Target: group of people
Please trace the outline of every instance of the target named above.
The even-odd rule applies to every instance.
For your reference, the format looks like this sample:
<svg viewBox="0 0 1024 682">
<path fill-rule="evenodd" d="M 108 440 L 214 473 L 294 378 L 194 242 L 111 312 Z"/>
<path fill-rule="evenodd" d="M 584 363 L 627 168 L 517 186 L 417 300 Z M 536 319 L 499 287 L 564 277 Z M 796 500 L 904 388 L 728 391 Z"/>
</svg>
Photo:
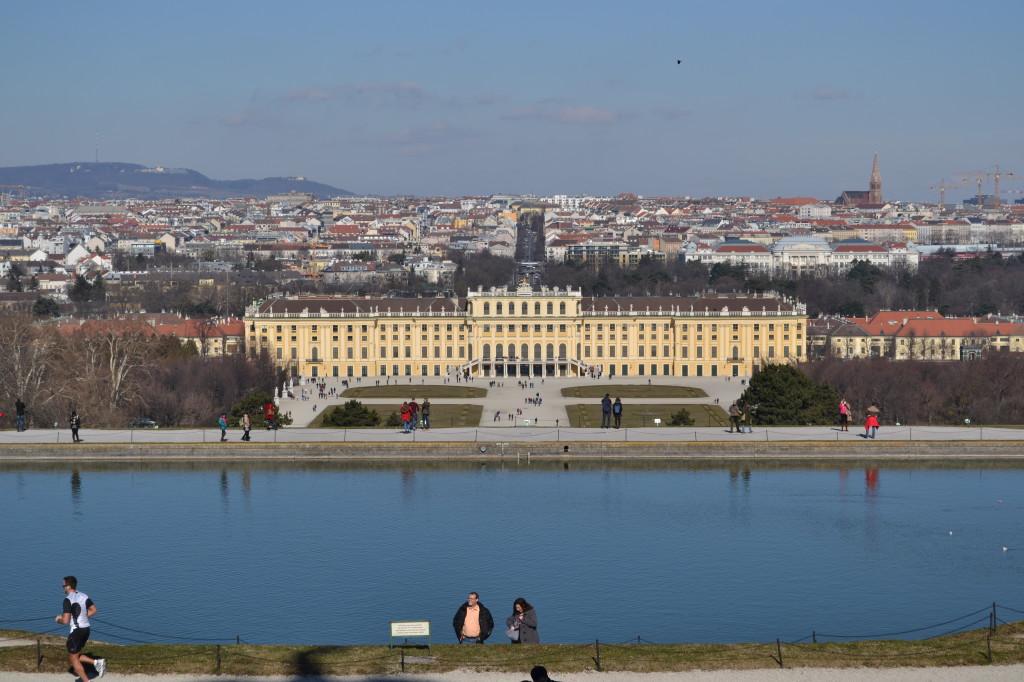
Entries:
<svg viewBox="0 0 1024 682">
<path fill-rule="evenodd" d="M 399 417 L 402 423 L 403 433 L 410 433 L 419 427 L 425 430 L 429 430 L 430 426 L 430 415 L 431 409 L 429 398 L 425 398 L 422 404 L 417 403 L 415 397 L 409 401 L 403 403 L 399 410 Z"/>
<path fill-rule="evenodd" d="M 483 644 L 493 631 L 494 621 L 491 613 L 480 600 L 478 592 L 470 592 L 465 603 L 459 607 L 453 619 L 453 628 L 460 644 Z M 513 644 L 538 644 L 539 640 L 537 614 L 533 607 L 524 599 L 520 597 L 514 601 L 512 614 L 506 619 L 506 634 Z"/>
<path fill-rule="evenodd" d="M 607 393 L 601 400 L 602 416 L 601 428 L 611 428 L 620 429 L 623 407 L 621 399 L 617 396 L 614 401 L 610 398 L 610 394 Z M 612 427 L 612 420 L 614 420 L 614 427 Z"/>
<path fill-rule="evenodd" d="M 83 665 L 91 665 L 99 678 L 106 673 L 106 660 L 85 654 L 83 650 L 90 637 L 91 619 L 99 610 L 88 595 L 78 590 L 76 576 L 65 576 L 62 582 L 65 596 L 60 614 L 55 617 L 55 622 L 71 626 L 66 645 L 72 669 L 81 681 L 90 680 Z M 454 630 L 460 644 L 483 644 L 493 631 L 494 623 L 491 613 L 480 601 L 478 592 L 470 592 L 465 603 L 458 609 L 453 619 Z M 514 600 L 512 613 L 506 620 L 506 634 L 514 644 L 538 644 L 537 616 L 533 607 L 521 597 Z M 544 666 L 536 666 L 531 671 L 532 682 L 552 682 Z"/>
<path fill-rule="evenodd" d="M 730 433 L 736 432 L 741 433 L 747 432 L 752 433 L 752 417 L 751 406 L 749 402 L 744 402 L 741 406 L 737 401 L 733 401 L 730 406 L 728 412 L 730 420 Z"/>
<path fill-rule="evenodd" d="M 460 644 L 483 644 L 493 631 L 494 623 L 491 613 L 480 600 L 478 592 L 470 592 L 465 603 L 459 607 L 453 619 L 453 628 Z M 521 597 L 514 600 L 512 613 L 506 620 L 506 635 L 513 644 L 540 644 L 536 609 Z M 550 678 L 547 669 L 543 666 L 537 665 L 530 670 L 531 680 L 526 682 L 557 682 Z"/>
</svg>

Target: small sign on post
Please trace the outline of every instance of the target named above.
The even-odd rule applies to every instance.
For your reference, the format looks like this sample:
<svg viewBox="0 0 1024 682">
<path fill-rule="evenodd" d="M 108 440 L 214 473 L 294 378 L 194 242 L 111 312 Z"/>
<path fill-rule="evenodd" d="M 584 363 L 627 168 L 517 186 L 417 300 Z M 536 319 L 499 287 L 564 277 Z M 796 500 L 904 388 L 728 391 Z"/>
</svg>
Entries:
<svg viewBox="0 0 1024 682">
<path fill-rule="evenodd" d="M 426 637 L 428 641 L 426 646 L 429 651 L 432 644 L 430 628 L 430 620 L 424 621 L 390 621 L 390 648 L 396 647 L 395 638 L 402 638 L 404 639 L 400 646 L 409 644 L 408 637 Z M 420 644 L 413 646 L 423 646 Z"/>
</svg>

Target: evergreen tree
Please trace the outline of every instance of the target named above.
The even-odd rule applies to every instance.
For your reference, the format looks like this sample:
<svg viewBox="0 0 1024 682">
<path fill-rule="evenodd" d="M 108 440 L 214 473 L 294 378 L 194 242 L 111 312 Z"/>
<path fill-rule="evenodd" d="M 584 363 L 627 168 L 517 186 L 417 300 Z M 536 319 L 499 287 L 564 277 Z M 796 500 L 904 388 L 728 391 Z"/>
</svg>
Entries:
<svg viewBox="0 0 1024 682">
<path fill-rule="evenodd" d="M 743 393 L 740 401 L 752 405 L 755 422 L 764 425 L 828 425 L 834 423 L 840 397 L 837 391 L 828 384 L 815 382 L 793 366 L 785 364 L 766 364 L 750 379 L 748 387 Z"/>
<path fill-rule="evenodd" d="M 59 309 L 57 301 L 51 297 L 41 296 L 34 302 L 32 310 L 34 316 L 41 317 L 55 317 L 59 315 Z"/>
<path fill-rule="evenodd" d="M 350 428 L 357 427 L 374 427 L 380 424 L 381 418 L 377 412 L 368 408 L 358 401 L 353 399 L 341 406 L 337 406 L 323 417 L 322 426 Z"/>
<path fill-rule="evenodd" d="M 670 416 L 668 424 L 671 426 L 691 426 L 694 424 L 694 420 L 686 408 L 682 408 L 678 411 Z"/>
</svg>

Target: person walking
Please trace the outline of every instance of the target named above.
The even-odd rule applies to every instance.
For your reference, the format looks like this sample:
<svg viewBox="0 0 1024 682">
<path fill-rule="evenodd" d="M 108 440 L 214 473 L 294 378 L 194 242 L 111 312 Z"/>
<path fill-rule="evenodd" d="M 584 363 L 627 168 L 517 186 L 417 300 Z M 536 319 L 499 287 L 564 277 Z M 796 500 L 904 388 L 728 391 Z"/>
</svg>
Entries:
<svg viewBox="0 0 1024 682">
<path fill-rule="evenodd" d="M 513 612 L 506 620 L 506 626 L 510 632 L 515 631 L 515 636 L 511 644 L 539 644 L 539 638 L 536 611 L 526 600 L 520 597 L 514 601 Z"/>
<path fill-rule="evenodd" d="M 248 412 L 244 412 L 242 417 L 241 424 L 243 431 L 242 441 L 250 441 L 251 420 Z"/>
<path fill-rule="evenodd" d="M 453 627 L 460 644 L 469 644 L 474 643 L 483 644 L 493 631 L 493 617 L 487 608 L 480 602 L 478 593 L 470 592 L 465 603 L 459 607 L 453 619 Z"/>
<path fill-rule="evenodd" d="M 839 415 L 840 431 L 848 431 L 848 427 L 850 414 L 850 408 L 849 404 L 845 398 L 842 398 L 839 404 Z"/>
<path fill-rule="evenodd" d="M 72 435 L 73 443 L 80 443 L 79 432 L 81 421 L 76 411 L 73 410 L 69 419 L 69 424 Z"/>
<path fill-rule="evenodd" d="M 26 430 L 25 422 L 26 424 L 26 407 L 20 396 L 18 396 L 15 403 L 16 419 L 16 432 L 22 432 Z"/>
<path fill-rule="evenodd" d="M 220 442 L 226 442 L 227 440 L 226 436 L 227 424 L 226 414 L 222 413 L 218 419 L 218 425 L 221 431 L 221 437 Z"/>
<path fill-rule="evenodd" d="M 424 401 L 420 407 L 420 421 L 421 427 L 425 430 L 429 430 L 430 426 L 430 405 L 429 398 L 425 398 Z"/>
<path fill-rule="evenodd" d="M 737 404 L 737 401 L 734 400 L 729 407 L 728 412 L 730 419 L 730 426 L 729 433 L 734 433 L 734 427 L 736 432 L 742 432 L 740 420 L 742 415 L 741 411 Z"/>
<path fill-rule="evenodd" d="M 602 413 L 601 428 L 609 428 L 611 425 L 612 401 L 609 394 L 608 393 L 602 398 L 601 403 Z"/>
<path fill-rule="evenodd" d="M 102 658 L 95 658 L 81 653 L 90 636 L 90 623 L 89 618 L 95 615 L 97 608 L 90 598 L 84 593 L 77 591 L 77 579 L 73 576 L 65 576 L 63 580 L 64 599 L 61 614 L 55 617 L 55 622 L 64 625 L 70 625 L 70 633 L 66 641 L 66 645 L 71 665 L 75 673 L 82 682 L 88 682 L 89 678 L 84 670 L 83 663 L 91 664 L 96 670 L 99 678 L 106 673 L 106 661 Z"/>
<path fill-rule="evenodd" d="M 741 422 L 743 429 L 750 433 L 753 433 L 752 424 L 752 416 L 750 402 L 745 402 L 741 409 L 742 412 L 741 417 Z"/>
<path fill-rule="evenodd" d="M 267 401 L 264 406 L 264 412 L 266 428 L 267 430 L 276 429 L 275 416 L 275 408 L 273 402 Z"/>
<path fill-rule="evenodd" d="M 614 428 L 619 430 L 623 411 L 623 405 L 620 398 L 617 396 L 612 405 L 612 413 L 614 420 Z"/>
</svg>

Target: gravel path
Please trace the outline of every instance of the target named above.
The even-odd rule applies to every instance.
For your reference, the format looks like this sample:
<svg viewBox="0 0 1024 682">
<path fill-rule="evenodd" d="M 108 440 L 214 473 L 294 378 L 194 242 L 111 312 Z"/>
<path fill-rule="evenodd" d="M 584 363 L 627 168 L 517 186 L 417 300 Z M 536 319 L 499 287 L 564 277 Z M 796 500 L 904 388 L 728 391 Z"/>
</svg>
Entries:
<svg viewBox="0 0 1024 682">
<path fill-rule="evenodd" d="M 730 671 L 671 673 L 589 673 L 555 674 L 557 682 L 789 682 L 795 680 L 813 682 L 1016 682 L 1024 678 L 1024 665 L 943 668 L 843 669 L 805 669 Z M 377 682 L 520 682 L 529 679 L 528 670 L 521 674 L 456 671 L 442 674 L 385 676 L 269 677 L 196 676 L 174 675 L 118 675 L 116 669 L 107 673 L 111 681 L 126 680 L 133 682 Z M 0 682 L 74 682 L 69 674 L 40 674 L 0 672 Z"/>
</svg>

